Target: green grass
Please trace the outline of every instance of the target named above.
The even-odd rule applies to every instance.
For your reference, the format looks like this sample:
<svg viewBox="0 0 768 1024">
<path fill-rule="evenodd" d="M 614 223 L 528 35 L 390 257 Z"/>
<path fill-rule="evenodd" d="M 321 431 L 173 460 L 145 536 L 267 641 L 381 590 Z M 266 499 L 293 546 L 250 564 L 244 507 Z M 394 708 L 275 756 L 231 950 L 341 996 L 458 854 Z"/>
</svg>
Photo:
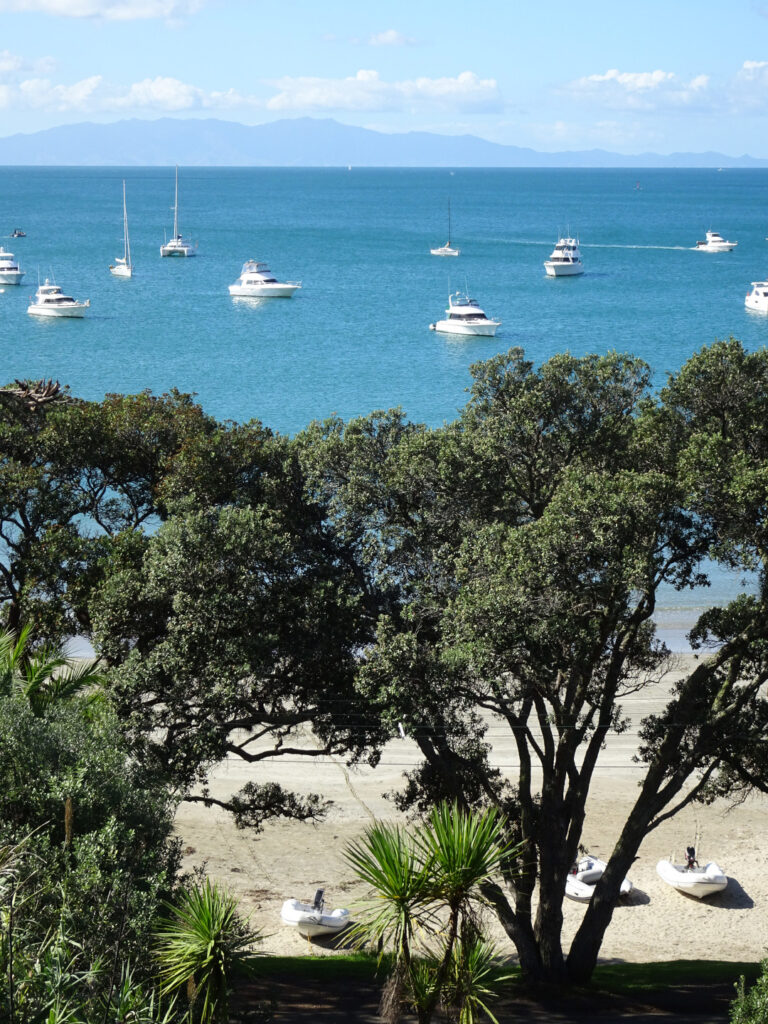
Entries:
<svg viewBox="0 0 768 1024">
<path fill-rule="evenodd" d="M 760 964 L 756 962 L 704 961 L 677 960 L 663 962 L 606 964 L 597 966 L 589 988 L 618 995 L 628 996 L 680 986 L 705 986 L 735 983 L 742 973 L 750 983 L 760 974 Z M 377 960 L 373 955 L 361 952 L 353 953 L 338 953 L 332 956 L 302 956 L 298 957 L 268 956 L 260 962 L 260 972 L 263 976 L 276 975 L 290 975 L 300 979 L 330 982 L 363 980 L 372 981 L 377 975 Z M 386 964 L 382 964 L 382 977 L 386 972 Z"/>
<path fill-rule="evenodd" d="M 627 963 L 599 965 L 594 972 L 591 987 L 616 994 L 628 995 L 680 986 L 704 986 L 735 983 L 742 974 L 751 982 L 760 974 L 760 963 L 749 962 L 677 960 L 672 961 L 645 963 Z"/>
</svg>

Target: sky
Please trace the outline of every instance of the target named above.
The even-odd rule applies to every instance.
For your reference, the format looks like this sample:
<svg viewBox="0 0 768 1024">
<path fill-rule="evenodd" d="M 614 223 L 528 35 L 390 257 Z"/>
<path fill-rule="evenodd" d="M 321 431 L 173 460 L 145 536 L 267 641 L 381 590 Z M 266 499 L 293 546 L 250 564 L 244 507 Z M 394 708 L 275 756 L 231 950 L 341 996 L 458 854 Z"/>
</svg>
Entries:
<svg viewBox="0 0 768 1024">
<path fill-rule="evenodd" d="M 602 148 L 622 153 L 719 152 L 768 158 L 768 0 L 474 0 L 389 0 L 387 4 L 345 0 L 0 0 L 0 136 L 78 122 L 164 117 L 212 117 L 251 125 L 296 116 L 324 117 L 385 132 L 423 130 L 449 134 L 474 134 L 492 141 L 550 151 Z"/>
</svg>

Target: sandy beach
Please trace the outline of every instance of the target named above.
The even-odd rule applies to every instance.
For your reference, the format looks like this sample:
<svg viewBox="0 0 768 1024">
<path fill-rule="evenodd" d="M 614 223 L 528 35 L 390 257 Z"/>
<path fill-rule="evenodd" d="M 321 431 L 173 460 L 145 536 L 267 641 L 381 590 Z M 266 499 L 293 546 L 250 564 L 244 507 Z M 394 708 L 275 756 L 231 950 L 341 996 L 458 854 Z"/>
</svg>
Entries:
<svg viewBox="0 0 768 1024">
<path fill-rule="evenodd" d="M 292 928 L 281 926 L 279 914 L 282 901 L 288 897 L 309 898 L 322 886 L 329 906 L 351 906 L 363 892 L 343 858 L 344 847 L 375 819 L 398 819 L 398 813 L 385 795 L 402 786 L 402 773 L 419 760 L 416 745 L 406 739 L 388 744 L 376 769 L 349 769 L 339 759 L 292 759 L 251 766 L 232 758 L 214 771 L 210 786 L 213 797 L 226 797 L 249 780 L 272 779 L 301 793 L 316 792 L 333 802 L 327 816 L 319 825 L 273 821 L 259 835 L 236 829 L 227 813 L 197 804 L 182 804 L 176 819 L 185 852 L 184 867 L 187 871 L 205 864 L 207 874 L 229 886 L 265 933 L 264 949 L 277 954 L 334 953 L 325 943 L 311 945 Z M 691 806 L 647 836 L 630 876 L 635 888 L 629 899 L 618 907 L 605 938 L 600 959 L 640 962 L 685 959 L 759 960 L 768 948 L 768 849 L 768 798 L 754 797 L 735 807 L 723 802 L 710 806 Z M 625 711 L 634 723 L 627 733 L 610 740 L 598 766 L 589 802 L 582 844 L 591 854 L 607 858 L 633 799 L 643 769 L 631 761 L 636 749 L 636 721 L 665 703 L 670 686 L 693 656 L 678 656 L 677 667 L 660 684 L 623 702 Z M 687 846 L 696 842 L 699 861 L 715 860 L 730 879 L 725 893 L 702 902 L 677 893 L 661 881 L 656 872 L 656 861 L 673 855 L 680 860 Z M 501 725 L 490 723 L 495 759 L 514 778 L 515 757 L 509 735 Z M 564 900 L 564 942 L 574 932 L 584 912 L 583 905 Z M 511 944 L 493 918 L 488 927 L 503 951 L 514 952 Z"/>
</svg>

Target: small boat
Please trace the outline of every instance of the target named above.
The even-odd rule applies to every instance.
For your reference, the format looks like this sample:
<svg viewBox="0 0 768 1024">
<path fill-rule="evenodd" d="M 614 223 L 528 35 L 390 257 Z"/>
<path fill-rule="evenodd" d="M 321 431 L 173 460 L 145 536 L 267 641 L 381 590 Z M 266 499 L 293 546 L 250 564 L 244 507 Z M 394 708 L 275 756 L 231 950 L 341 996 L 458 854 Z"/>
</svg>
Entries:
<svg viewBox="0 0 768 1024">
<path fill-rule="evenodd" d="M 10 236 L 12 238 L 21 238 L 26 237 L 26 232 L 19 228 L 14 228 L 14 229 Z"/>
<path fill-rule="evenodd" d="M 295 899 L 286 900 L 282 905 L 281 918 L 283 924 L 297 928 L 300 934 L 308 938 L 312 938 L 335 934 L 342 930 L 350 921 L 350 911 L 345 908 L 336 909 L 330 912 L 325 912 L 324 889 L 318 889 L 312 903 L 305 902 Z"/>
<path fill-rule="evenodd" d="M 708 862 L 702 868 L 697 863 L 694 847 L 688 847 L 686 853 L 686 864 L 676 864 L 669 860 L 662 860 L 657 863 L 657 872 L 663 881 L 679 891 L 699 899 L 721 892 L 726 888 L 728 881 L 721 869 L 715 862 Z"/>
<path fill-rule="evenodd" d="M 768 313 L 768 281 L 752 282 L 751 285 L 752 290 L 746 295 L 745 302 L 746 308 L 759 312 Z"/>
<path fill-rule="evenodd" d="M 236 282 L 228 287 L 230 295 L 237 297 L 291 297 L 295 291 L 301 288 L 301 282 L 279 282 L 274 276 L 265 262 L 251 259 L 243 264 L 240 276 Z"/>
<path fill-rule="evenodd" d="M 132 266 L 128 228 L 125 187 L 125 182 L 123 179 L 123 217 L 124 239 L 124 252 L 123 257 L 119 257 L 115 259 L 115 263 L 109 267 L 111 273 L 115 276 L 126 278 L 131 278 L 133 269 Z"/>
<path fill-rule="evenodd" d="M 175 183 L 174 220 L 173 235 L 172 239 L 164 243 L 160 248 L 160 253 L 161 257 L 193 257 L 196 255 L 195 248 L 191 243 L 183 239 L 182 235 L 179 230 L 178 219 L 178 165 L 176 166 Z"/>
<path fill-rule="evenodd" d="M 458 257 L 461 251 L 451 245 L 451 224 L 450 199 L 448 202 L 448 240 L 443 246 L 430 249 L 430 254 L 437 256 L 445 256 Z"/>
<path fill-rule="evenodd" d="M 558 241 L 548 260 L 544 262 L 545 269 L 547 276 L 556 277 L 581 275 L 584 271 L 583 264 L 579 248 L 579 240 L 569 237 L 562 237 Z"/>
<path fill-rule="evenodd" d="M 607 866 L 606 862 L 590 856 L 586 856 L 573 865 L 566 881 L 565 894 L 568 898 L 577 902 L 587 903 L 591 900 L 598 882 L 602 876 Z M 626 878 L 621 883 L 620 896 L 627 896 L 632 890 L 633 886 L 631 881 Z"/>
<path fill-rule="evenodd" d="M 429 325 L 430 329 L 442 333 L 482 336 L 495 336 L 497 328 L 501 325 L 501 321 L 488 318 L 475 299 L 471 298 L 465 293 L 457 292 L 449 296 L 449 306 L 446 312 L 446 319 L 438 321 Z"/>
<path fill-rule="evenodd" d="M 39 285 L 34 299 L 28 307 L 27 312 L 36 316 L 82 318 L 85 310 L 90 307 L 90 299 L 82 302 L 76 300 L 70 296 L 63 294 L 61 287 L 50 283 L 47 277 L 43 284 Z"/>
<path fill-rule="evenodd" d="M 15 262 L 13 254 L 0 247 L 0 284 L 7 285 L 19 285 L 26 272 L 21 271 L 19 265 Z"/>
<path fill-rule="evenodd" d="M 713 252 L 725 252 L 730 251 L 736 247 L 738 243 L 725 240 L 718 232 L 710 231 L 706 232 L 705 240 L 699 240 L 694 247 L 696 251 Z"/>
</svg>

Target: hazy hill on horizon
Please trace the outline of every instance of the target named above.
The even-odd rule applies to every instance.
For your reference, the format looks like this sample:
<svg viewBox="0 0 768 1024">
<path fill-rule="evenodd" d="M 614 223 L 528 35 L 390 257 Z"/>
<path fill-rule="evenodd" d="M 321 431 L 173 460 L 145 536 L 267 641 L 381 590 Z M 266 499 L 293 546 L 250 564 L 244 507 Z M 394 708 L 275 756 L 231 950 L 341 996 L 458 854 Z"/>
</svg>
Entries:
<svg viewBox="0 0 768 1024">
<path fill-rule="evenodd" d="M 323 119 L 304 117 L 251 126 L 214 119 L 130 119 L 107 124 L 86 122 L 0 138 L 0 165 L 164 166 L 178 164 L 189 166 L 282 166 L 305 167 L 361 166 L 384 167 L 472 167 L 673 168 L 716 167 L 731 168 L 768 167 L 768 159 L 729 156 L 715 152 L 623 155 L 599 149 L 545 153 L 528 148 L 498 144 L 470 135 L 448 136 L 425 132 L 387 134 Z"/>
</svg>

